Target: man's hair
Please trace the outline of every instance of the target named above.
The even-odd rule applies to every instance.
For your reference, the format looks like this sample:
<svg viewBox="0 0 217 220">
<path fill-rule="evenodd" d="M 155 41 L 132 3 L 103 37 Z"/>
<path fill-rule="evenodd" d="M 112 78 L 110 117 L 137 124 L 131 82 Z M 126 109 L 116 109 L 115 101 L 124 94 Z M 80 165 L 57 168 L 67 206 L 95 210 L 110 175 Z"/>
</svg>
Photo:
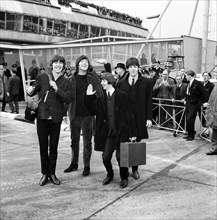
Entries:
<svg viewBox="0 0 217 220">
<path fill-rule="evenodd" d="M 79 71 L 79 64 L 81 60 L 86 59 L 88 62 L 88 68 L 87 72 L 92 71 L 90 69 L 91 67 L 90 62 L 87 56 L 86 55 L 82 55 L 78 57 L 75 64 L 76 71 L 74 72 L 78 73 Z"/>
<path fill-rule="evenodd" d="M 52 55 L 49 62 L 49 63 L 51 67 L 53 63 L 57 61 L 63 62 L 63 71 L 65 68 L 66 62 L 64 57 L 63 56 L 58 54 L 53 54 L 55 55 Z"/>
<path fill-rule="evenodd" d="M 127 59 L 129 60 L 126 61 L 126 68 L 128 69 L 130 66 L 135 65 L 139 67 L 140 67 L 139 62 L 139 60 L 135 57 L 131 57 Z"/>
<path fill-rule="evenodd" d="M 108 84 L 112 84 L 110 85 L 115 86 L 116 84 L 116 80 L 113 74 L 108 72 L 103 72 L 102 74 L 101 72 L 101 77 L 99 78 L 107 80 Z"/>
<path fill-rule="evenodd" d="M 196 75 L 194 71 L 192 70 L 187 70 L 186 73 L 186 75 L 189 75 L 193 77 Z"/>
<path fill-rule="evenodd" d="M 210 72 L 207 72 L 206 71 L 202 73 L 202 75 L 203 77 L 205 73 L 207 73 L 211 79 L 212 77 L 212 76 Z"/>
</svg>

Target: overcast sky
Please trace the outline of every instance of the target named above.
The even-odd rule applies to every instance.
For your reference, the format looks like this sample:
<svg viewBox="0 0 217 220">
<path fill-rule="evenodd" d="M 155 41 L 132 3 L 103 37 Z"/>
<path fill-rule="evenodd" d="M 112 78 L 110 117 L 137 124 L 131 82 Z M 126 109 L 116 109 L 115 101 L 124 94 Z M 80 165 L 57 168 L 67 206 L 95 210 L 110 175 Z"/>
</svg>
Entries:
<svg viewBox="0 0 217 220">
<path fill-rule="evenodd" d="M 153 35 L 155 38 L 162 37 L 179 37 L 182 35 L 188 35 L 193 14 L 196 2 L 196 0 L 173 0 L 170 4 L 167 10 L 162 19 L 161 23 L 155 31 Z M 143 21 L 142 26 L 149 29 L 150 33 L 158 20 L 156 19 L 147 20 L 147 16 L 161 14 L 164 10 L 169 1 L 170 0 L 86 0 L 86 2 L 93 3 L 97 5 L 102 6 L 115 10 L 119 12 L 128 14 L 134 17 L 140 17 Z M 199 2 L 197 11 L 191 36 L 202 38 L 203 25 L 204 5 L 204 0 L 200 0 Z M 217 26 L 216 20 L 217 0 L 211 0 L 212 15 L 210 20 L 211 28 L 210 39 L 215 39 L 216 41 L 217 36 L 216 32 Z"/>
</svg>

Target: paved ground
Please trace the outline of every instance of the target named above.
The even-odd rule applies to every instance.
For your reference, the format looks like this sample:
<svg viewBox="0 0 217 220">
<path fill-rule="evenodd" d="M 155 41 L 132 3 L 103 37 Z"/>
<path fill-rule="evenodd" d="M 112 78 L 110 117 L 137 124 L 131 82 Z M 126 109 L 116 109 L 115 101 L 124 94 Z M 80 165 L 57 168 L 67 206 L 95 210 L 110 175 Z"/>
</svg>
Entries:
<svg viewBox="0 0 217 220">
<path fill-rule="evenodd" d="M 101 159 L 101 153 L 93 151 L 91 166 L 91 174 L 87 177 L 82 177 L 82 151 L 80 154 L 79 171 L 67 174 L 62 171 L 69 165 L 70 159 L 70 139 L 67 124 L 63 123 L 59 147 L 59 153 L 56 173 L 62 183 L 59 187 L 50 183 L 42 187 L 37 184 L 41 177 L 39 151 L 35 125 L 14 119 L 15 115 L 8 113 L 0 113 L 1 132 L 0 133 L 1 152 L 0 156 L 1 168 L 1 220 L 16 219 L 21 220 L 25 219 L 34 220 L 61 219 L 65 220 L 76 219 L 121 219 L 146 219 L 150 220 L 159 219 L 164 220 L 171 219 L 187 219 L 191 220 L 202 219 L 208 219 L 212 220 L 217 219 L 217 156 L 206 156 L 205 154 L 210 148 L 210 143 L 197 136 L 195 140 L 190 142 L 186 142 L 181 134 L 174 138 L 171 132 L 153 128 L 149 129 L 150 138 L 147 142 L 147 164 L 139 167 L 141 178 L 135 181 L 130 175 L 128 188 L 119 189 L 119 181 L 118 167 L 115 158 L 113 158 L 115 177 L 111 184 L 104 186 L 101 183 L 106 174 Z M 25 104 L 22 104 L 20 113 L 22 114 Z"/>
</svg>

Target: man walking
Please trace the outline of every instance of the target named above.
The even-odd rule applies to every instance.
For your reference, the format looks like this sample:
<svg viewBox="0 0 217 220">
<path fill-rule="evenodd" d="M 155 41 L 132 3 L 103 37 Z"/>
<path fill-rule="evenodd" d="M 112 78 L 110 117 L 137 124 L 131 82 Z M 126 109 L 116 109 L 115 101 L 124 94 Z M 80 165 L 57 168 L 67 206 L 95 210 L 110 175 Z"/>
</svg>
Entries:
<svg viewBox="0 0 217 220">
<path fill-rule="evenodd" d="M 72 154 L 71 163 L 69 167 L 63 171 L 66 173 L 78 170 L 79 154 L 79 150 L 80 134 L 82 129 L 83 141 L 83 157 L 84 169 L 82 175 L 84 176 L 88 176 L 90 172 L 90 162 L 92 151 L 92 145 L 93 123 L 93 117 L 88 111 L 85 105 L 84 100 L 84 96 L 86 95 L 86 91 L 89 84 L 92 84 L 97 98 L 101 97 L 103 94 L 102 88 L 99 80 L 96 74 L 92 71 L 90 71 L 90 64 L 89 60 L 86 55 L 82 55 L 76 59 L 76 70 L 74 75 L 71 79 L 75 87 L 76 93 L 76 99 L 69 107 L 69 114 L 71 133 L 71 146 Z"/>
<path fill-rule="evenodd" d="M 19 107 L 18 103 L 19 93 L 20 85 L 21 81 L 20 83 L 20 79 L 16 74 L 16 72 L 17 71 L 13 70 L 11 71 L 12 75 L 9 79 L 9 84 L 7 94 L 9 97 L 9 104 L 11 112 L 12 113 L 17 113 L 18 115 L 19 111 Z"/>
<path fill-rule="evenodd" d="M 130 57 L 127 61 L 126 63 L 126 67 L 129 72 L 129 74 L 118 82 L 117 87 L 121 90 L 126 92 L 127 93 L 132 110 L 133 113 L 136 126 L 136 132 L 137 136 L 136 137 L 136 141 L 139 142 L 143 139 L 147 139 L 148 138 L 148 134 L 147 127 L 151 127 L 152 123 L 152 84 L 150 80 L 150 79 L 143 77 L 139 71 L 139 63 L 138 59 L 134 57 Z M 138 170 L 138 166 L 134 166 L 133 168 L 132 166 L 133 178 L 138 180 L 140 176 Z"/>
<path fill-rule="evenodd" d="M 189 134 L 185 137 L 187 141 L 191 141 L 194 140 L 195 132 L 194 128 L 196 119 L 197 113 L 200 109 L 203 104 L 208 101 L 208 95 L 203 86 L 201 82 L 195 79 L 195 73 L 193 70 L 190 70 L 186 71 L 186 76 L 189 83 L 188 84 L 186 95 L 186 129 L 188 133 Z"/>
</svg>

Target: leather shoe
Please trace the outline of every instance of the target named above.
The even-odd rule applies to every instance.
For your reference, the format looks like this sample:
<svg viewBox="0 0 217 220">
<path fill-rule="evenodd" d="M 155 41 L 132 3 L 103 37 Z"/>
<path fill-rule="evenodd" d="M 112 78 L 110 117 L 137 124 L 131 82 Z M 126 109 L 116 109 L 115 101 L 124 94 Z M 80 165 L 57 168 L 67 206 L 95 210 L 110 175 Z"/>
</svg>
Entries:
<svg viewBox="0 0 217 220">
<path fill-rule="evenodd" d="M 191 141 L 194 140 L 194 137 L 189 137 L 185 140 L 187 141 Z"/>
<path fill-rule="evenodd" d="M 188 139 L 189 138 L 188 134 L 187 136 L 184 136 L 183 139 Z"/>
<path fill-rule="evenodd" d="M 206 155 L 217 155 L 217 152 L 215 151 L 209 151 L 211 152 L 207 152 Z"/>
<path fill-rule="evenodd" d="M 78 168 L 78 164 L 70 164 L 70 166 L 64 170 L 64 173 L 73 172 L 71 171 L 76 171 Z"/>
<path fill-rule="evenodd" d="M 44 174 L 43 174 L 39 182 L 40 187 L 41 186 L 45 186 L 43 185 L 47 184 L 48 180 L 48 175 Z"/>
<path fill-rule="evenodd" d="M 102 185 L 106 185 L 110 183 L 113 179 L 113 177 L 112 176 L 108 176 L 103 180 Z"/>
<path fill-rule="evenodd" d="M 139 180 L 140 176 L 138 172 L 138 170 L 134 171 L 132 173 L 133 178 L 137 180 L 138 178 Z"/>
<path fill-rule="evenodd" d="M 120 186 L 122 188 L 123 188 L 127 187 L 128 183 L 128 178 L 124 179 L 121 179 Z"/>
<path fill-rule="evenodd" d="M 90 167 L 89 166 L 85 166 L 82 174 L 84 176 L 88 176 L 90 173 Z"/>
<path fill-rule="evenodd" d="M 60 185 L 60 180 L 53 174 L 54 175 L 50 175 L 49 177 L 52 183 L 56 185 Z"/>
</svg>

